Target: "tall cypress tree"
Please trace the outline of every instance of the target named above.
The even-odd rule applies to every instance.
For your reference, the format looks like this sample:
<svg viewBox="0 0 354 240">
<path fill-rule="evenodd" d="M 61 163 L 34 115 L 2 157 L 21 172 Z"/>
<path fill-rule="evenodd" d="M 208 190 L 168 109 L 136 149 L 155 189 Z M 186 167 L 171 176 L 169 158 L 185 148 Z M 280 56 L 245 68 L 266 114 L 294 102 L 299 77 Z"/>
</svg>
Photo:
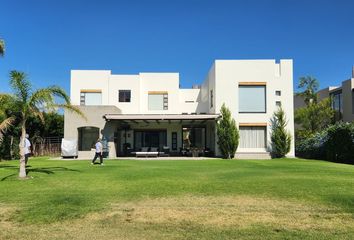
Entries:
<svg viewBox="0 0 354 240">
<path fill-rule="evenodd" d="M 272 130 L 271 136 L 272 150 L 272 155 L 274 158 L 278 158 L 285 157 L 286 154 L 289 153 L 290 149 L 291 141 L 291 136 L 290 132 L 286 130 L 287 122 L 284 110 L 280 107 L 276 112 L 275 111 L 271 120 L 272 124 L 271 128 Z"/>
<path fill-rule="evenodd" d="M 217 124 L 218 145 L 223 157 L 227 159 L 234 158 L 235 153 L 239 144 L 239 133 L 235 120 L 231 117 L 231 113 L 229 109 L 223 104 L 221 108 L 221 112 L 222 118 Z"/>
</svg>

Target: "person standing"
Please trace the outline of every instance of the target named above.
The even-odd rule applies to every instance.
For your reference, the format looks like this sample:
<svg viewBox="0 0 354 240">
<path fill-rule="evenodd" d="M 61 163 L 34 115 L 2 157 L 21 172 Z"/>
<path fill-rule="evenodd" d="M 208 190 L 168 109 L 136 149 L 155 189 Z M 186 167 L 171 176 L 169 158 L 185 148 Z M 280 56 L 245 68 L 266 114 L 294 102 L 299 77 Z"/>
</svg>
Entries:
<svg viewBox="0 0 354 240">
<path fill-rule="evenodd" d="M 27 167 L 28 160 L 30 156 L 31 150 L 30 151 L 31 144 L 29 140 L 29 135 L 27 134 L 25 135 L 24 146 L 25 160 L 25 164 Z"/>
<path fill-rule="evenodd" d="M 102 156 L 103 151 L 103 147 L 101 141 L 101 139 L 99 138 L 96 143 L 95 146 L 95 155 L 93 159 L 91 164 L 94 165 L 97 158 L 98 156 L 100 159 L 100 165 L 103 165 L 103 154 Z"/>
</svg>

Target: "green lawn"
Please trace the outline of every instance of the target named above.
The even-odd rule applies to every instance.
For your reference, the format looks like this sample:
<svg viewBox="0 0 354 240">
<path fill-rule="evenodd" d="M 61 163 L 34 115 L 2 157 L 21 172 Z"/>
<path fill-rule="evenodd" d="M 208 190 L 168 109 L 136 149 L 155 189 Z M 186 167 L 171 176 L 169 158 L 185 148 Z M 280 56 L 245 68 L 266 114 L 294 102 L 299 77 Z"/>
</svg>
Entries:
<svg viewBox="0 0 354 240">
<path fill-rule="evenodd" d="M 157 239 L 354 239 L 354 166 L 319 161 L 287 159 L 273 160 L 240 160 L 162 161 L 107 160 L 104 166 L 90 165 L 88 161 L 56 161 L 45 158 L 30 159 L 29 175 L 34 178 L 21 181 L 17 179 L 18 161 L 0 162 L 0 239 Z"/>
</svg>

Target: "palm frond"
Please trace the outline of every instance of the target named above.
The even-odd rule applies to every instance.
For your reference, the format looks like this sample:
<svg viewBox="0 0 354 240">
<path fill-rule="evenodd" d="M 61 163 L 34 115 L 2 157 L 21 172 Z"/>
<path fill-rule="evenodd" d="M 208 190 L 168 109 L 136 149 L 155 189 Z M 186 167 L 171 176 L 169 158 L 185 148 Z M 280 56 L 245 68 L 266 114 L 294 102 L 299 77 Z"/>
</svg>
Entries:
<svg viewBox="0 0 354 240">
<path fill-rule="evenodd" d="M 50 90 L 46 88 L 42 88 L 35 91 L 30 97 L 28 101 L 28 103 L 29 109 L 34 108 L 38 108 L 43 110 L 41 111 L 47 110 L 48 107 L 46 107 L 54 104 L 54 98 L 51 91 Z"/>
<path fill-rule="evenodd" d="M 81 117 L 85 119 L 87 122 L 87 117 L 85 115 L 80 109 L 79 107 L 74 105 L 68 104 L 55 104 L 51 107 L 58 109 L 64 109 L 68 110 L 77 114 Z"/>
<path fill-rule="evenodd" d="M 27 78 L 27 75 L 23 72 L 12 70 L 10 73 L 10 84 L 14 92 L 22 102 L 26 103 L 31 93 L 31 84 Z"/>
<path fill-rule="evenodd" d="M 31 106 L 29 109 L 29 115 L 31 115 L 39 118 L 43 124 L 45 123 L 45 119 L 43 113 L 43 111 L 42 111 L 38 108 L 35 106 Z"/>
<path fill-rule="evenodd" d="M 75 113 L 87 120 L 86 116 L 82 113 L 80 109 L 76 106 L 71 105 L 69 96 L 66 93 L 63 89 L 57 86 L 51 86 L 47 88 L 40 89 L 34 92 L 30 98 L 29 103 L 30 108 L 34 109 L 38 108 L 40 111 L 40 109 L 48 111 L 56 110 L 61 109 L 66 109 Z M 59 103 L 57 102 L 64 99 L 64 103 Z"/>
<path fill-rule="evenodd" d="M 5 43 L 3 39 L 0 39 L 0 56 L 4 56 L 5 50 Z"/>
<path fill-rule="evenodd" d="M 55 97 L 57 97 L 64 100 L 66 104 L 70 104 L 70 97 L 66 94 L 65 90 L 58 86 L 54 86 L 56 85 L 52 86 L 51 86 L 47 88 L 52 94 Z"/>
<path fill-rule="evenodd" d="M 8 127 L 12 126 L 12 125 L 15 120 L 15 118 L 13 117 L 9 117 L 7 118 L 0 123 L 0 131 L 7 131 L 5 130 L 9 128 Z"/>
<path fill-rule="evenodd" d="M 15 120 L 15 118 L 14 117 L 10 117 L 8 118 L 7 118 L 0 123 L 0 143 L 2 142 L 3 138 L 3 133 L 6 132 L 7 129 L 11 126 L 12 126 L 12 125 Z"/>
</svg>

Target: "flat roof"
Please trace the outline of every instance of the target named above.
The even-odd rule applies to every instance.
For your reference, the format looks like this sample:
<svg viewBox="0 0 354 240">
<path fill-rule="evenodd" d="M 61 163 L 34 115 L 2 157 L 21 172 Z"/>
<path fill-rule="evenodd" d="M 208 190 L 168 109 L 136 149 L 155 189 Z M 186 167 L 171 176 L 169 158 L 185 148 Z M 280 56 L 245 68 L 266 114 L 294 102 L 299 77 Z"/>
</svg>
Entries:
<svg viewBox="0 0 354 240">
<path fill-rule="evenodd" d="M 221 117 L 221 115 L 217 114 L 106 114 L 102 117 L 107 121 L 108 120 L 215 120 Z"/>
</svg>

